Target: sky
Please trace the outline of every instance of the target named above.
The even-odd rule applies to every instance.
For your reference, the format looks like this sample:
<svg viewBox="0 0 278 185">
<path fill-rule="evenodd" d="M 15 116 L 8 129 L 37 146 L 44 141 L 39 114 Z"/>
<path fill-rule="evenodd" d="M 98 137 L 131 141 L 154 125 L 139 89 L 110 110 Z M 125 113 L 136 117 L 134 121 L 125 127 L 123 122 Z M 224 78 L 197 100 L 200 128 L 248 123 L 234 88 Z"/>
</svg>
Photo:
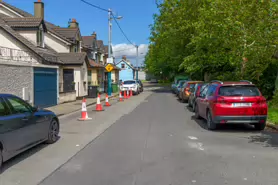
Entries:
<svg viewBox="0 0 278 185">
<path fill-rule="evenodd" d="M 150 30 L 149 25 L 153 23 L 153 14 L 157 12 L 155 0 L 85 0 L 90 3 L 106 9 L 110 8 L 115 15 L 122 16 L 124 17 L 118 21 L 121 27 L 129 39 L 134 44 L 139 45 L 139 66 L 143 61 L 143 59 L 148 49 L 148 38 L 150 34 Z M 90 35 L 95 31 L 97 34 L 97 40 L 103 40 L 105 44 L 108 44 L 108 12 L 103 11 L 90 6 L 78 0 L 42 0 L 45 5 L 45 20 L 62 27 L 66 27 L 70 18 L 75 18 L 79 24 L 82 36 Z M 135 66 L 136 50 L 127 40 L 123 35 L 115 22 L 112 22 L 112 42 L 114 54 L 117 62 L 123 55 L 127 55 L 127 57 Z M 21 9 L 33 14 L 34 11 L 33 2 L 37 0 L 3 0 L 6 2 Z"/>
</svg>

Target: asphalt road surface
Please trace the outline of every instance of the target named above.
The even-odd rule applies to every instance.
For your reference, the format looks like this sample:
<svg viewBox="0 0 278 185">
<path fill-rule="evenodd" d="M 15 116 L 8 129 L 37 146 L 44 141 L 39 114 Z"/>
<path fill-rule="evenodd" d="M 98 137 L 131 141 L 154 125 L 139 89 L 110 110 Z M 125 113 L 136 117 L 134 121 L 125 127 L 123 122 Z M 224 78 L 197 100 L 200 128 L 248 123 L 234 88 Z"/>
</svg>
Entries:
<svg viewBox="0 0 278 185">
<path fill-rule="evenodd" d="M 102 134 L 65 164 L 55 171 L 40 184 L 43 185 L 192 185 L 223 185 L 227 184 L 232 185 L 271 185 L 278 184 L 278 152 L 277 148 L 278 140 L 276 135 L 271 133 L 254 131 L 253 128 L 246 126 L 224 126 L 215 131 L 207 131 L 203 120 L 195 120 L 193 115 L 185 104 L 179 103 L 174 95 L 166 90 L 154 90 L 154 93 L 145 100 L 135 109 L 130 113 L 122 117 Z"/>
</svg>

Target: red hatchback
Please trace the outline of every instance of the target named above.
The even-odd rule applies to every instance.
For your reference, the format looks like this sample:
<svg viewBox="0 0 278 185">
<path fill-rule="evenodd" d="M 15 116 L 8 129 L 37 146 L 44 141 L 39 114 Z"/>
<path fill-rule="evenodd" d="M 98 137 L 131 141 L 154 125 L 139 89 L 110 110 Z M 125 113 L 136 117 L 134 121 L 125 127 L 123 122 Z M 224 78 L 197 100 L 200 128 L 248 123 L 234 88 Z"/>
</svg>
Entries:
<svg viewBox="0 0 278 185">
<path fill-rule="evenodd" d="M 197 96 L 196 102 L 195 115 L 197 119 L 201 117 L 207 119 L 207 125 L 209 130 L 214 130 L 218 124 L 223 124 L 228 123 L 235 124 L 248 123 L 255 126 L 255 129 L 259 130 L 263 130 L 265 128 L 267 116 L 268 107 L 265 99 L 257 87 L 249 81 L 231 82 L 212 81 L 210 84 L 203 89 L 198 97 Z"/>
</svg>

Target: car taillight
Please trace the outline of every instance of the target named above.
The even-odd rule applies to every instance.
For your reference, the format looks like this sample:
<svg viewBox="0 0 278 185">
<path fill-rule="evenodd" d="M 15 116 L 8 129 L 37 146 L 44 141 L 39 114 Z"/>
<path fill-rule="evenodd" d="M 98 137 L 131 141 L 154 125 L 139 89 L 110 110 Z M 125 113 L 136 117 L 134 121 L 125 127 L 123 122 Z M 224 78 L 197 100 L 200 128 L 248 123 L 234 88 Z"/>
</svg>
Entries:
<svg viewBox="0 0 278 185">
<path fill-rule="evenodd" d="M 259 104 L 266 104 L 266 99 L 263 97 L 261 97 L 258 101 Z"/>
</svg>

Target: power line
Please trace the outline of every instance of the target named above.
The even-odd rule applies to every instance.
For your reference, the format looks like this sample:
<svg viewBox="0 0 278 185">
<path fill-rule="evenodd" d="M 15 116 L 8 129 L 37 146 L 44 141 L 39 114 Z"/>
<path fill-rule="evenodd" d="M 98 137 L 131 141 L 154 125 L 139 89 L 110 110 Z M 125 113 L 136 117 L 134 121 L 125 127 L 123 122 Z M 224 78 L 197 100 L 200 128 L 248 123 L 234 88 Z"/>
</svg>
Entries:
<svg viewBox="0 0 278 185">
<path fill-rule="evenodd" d="M 96 5 L 94 5 L 84 0 L 81 0 L 82 2 L 96 8 L 101 10 L 104 11 L 109 12 L 109 10 L 103 8 Z"/>
<path fill-rule="evenodd" d="M 137 46 L 133 44 L 129 39 L 121 27 L 113 13 L 112 12 L 112 16 L 120 30 L 129 43 L 135 47 Z"/>
</svg>

